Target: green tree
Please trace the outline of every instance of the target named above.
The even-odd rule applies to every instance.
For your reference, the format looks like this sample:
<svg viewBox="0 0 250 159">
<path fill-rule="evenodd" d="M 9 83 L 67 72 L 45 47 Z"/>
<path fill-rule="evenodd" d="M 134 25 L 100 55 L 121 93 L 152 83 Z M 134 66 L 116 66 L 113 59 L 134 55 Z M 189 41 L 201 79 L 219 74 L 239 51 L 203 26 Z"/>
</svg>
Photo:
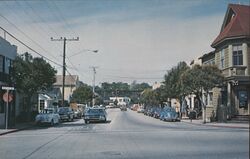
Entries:
<svg viewBox="0 0 250 159">
<path fill-rule="evenodd" d="M 28 120 L 30 120 L 31 105 L 31 101 L 32 97 L 38 93 L 38 91 L 43 91 L 51 87 L 56 80 L 55 76 L 56 72 L 56 70 L 48 63 L 42 58 L 37 57 L 33 58 L 30 54 L 26 52 L 24 55 L 18 56 L 16 58 L 13 63 L 12 80 L 13 81 L 15 82 L 17 91 L 21 93 L 25 97 L 24 100 L 27 105 L 25 105 L 26 109 L 25 111 L 28 113 Z"/>
<path fill-rule="evenodd" d="M 186 89 L 186 91 L 190 94 L 195 94 L 198 100 L 201 107 L 203 108 L 204 114 L 206 114 L 206 108 L 201 98 L 202 96 L 202 91 L 206 92 L 208 95 L 208 91 L 215 87 L 219 87 L 223 85 L 224 77 L 221 72 L 216 66 L 212 65 L 205 65 L 201 66 L 199 65 L 195 65 L 192 69 L 188 70 L 184 73 L 183 74 L 181 78 L 182 85 L 184 85 Z M 203 116 L 204 118 L 204 124 L 205 122 L 205 116 Z"/>
<path fill-rule="evenodd" d="M 83 84 L 73 92 L 71 100 L 73 102 L 84 104 L 89 104 L 87 103 L 91 102 L 93 96 L 92 87 L 87 85 L 88 84 Z"/>
<path fill-rule="evenodd" d="M 188 94 L 195 94 L 198 99 L 202 104 L 201 99 L 202 91 L 209 93 L 208 92 L 208 91 L 217 86 L 221 86 L 223 85 L 224 77 L 221 72 L 216 66 L 212 65 L 205 65 L 201 66 L 199 65 L 195 65 L 194 67 L 188 70 L 182 74 L 181 78 L 181 82 L 184 86 Z"/>
<path fill-rule="evenodd" d="M 183 98 L 187 93 L 185 87 L 186 86 L 182 84 L 180 79 L 181 79 L 182 74 L 189 69 L 189 68 L 185 62 L 179 62 L 177 66 L 174 67 L 170 70 L 169 70 L 165 76 L 164 84 L 162 88 L 160 89 L 164 89 L 160 92 L 162 92 L 163 96 L 165 96 L 165 100 L 166 99 L 170 98 L 169 99 L 173 98 L 177 99 L 181 103 Z"/>
<path fill-rule="evenodd" d="M 145 89 L 142 93 L 140 99 L 141 102 L 145 104 L 145 106 L 152 106 L 157 105 L 159 104 L 159 100 L 157 98 L 157 94 L 158 96 L 157 92 L 149 88 L 147 89 Z"/>
</svg>

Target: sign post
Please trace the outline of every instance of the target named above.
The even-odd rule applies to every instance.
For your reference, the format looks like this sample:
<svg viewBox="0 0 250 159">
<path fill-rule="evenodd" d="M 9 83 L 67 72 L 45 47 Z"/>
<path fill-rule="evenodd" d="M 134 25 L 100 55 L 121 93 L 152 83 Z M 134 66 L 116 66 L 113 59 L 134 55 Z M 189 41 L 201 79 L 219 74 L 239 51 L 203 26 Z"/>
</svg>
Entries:
<svg viewBox="0 0 250 159">
<path fill-rule="evenodd" d="M 6 127 L 5 127 L 7 131 L 8 127 L 8 113 L 9 109 L 8 111 L 9 106 L 9 102 L 11 102 L 13 98 L 14 97 L 10 94 L 9 93 L 10 90 L 14 90 L 14 87 L 6 87 L 4 86 L 3 85 L 2 90 L 6 90 L 7 92 L 3 95 L 3 99 L 6 103 L 6 118 L 5 123 L 6 121 Z"/>
</svg>

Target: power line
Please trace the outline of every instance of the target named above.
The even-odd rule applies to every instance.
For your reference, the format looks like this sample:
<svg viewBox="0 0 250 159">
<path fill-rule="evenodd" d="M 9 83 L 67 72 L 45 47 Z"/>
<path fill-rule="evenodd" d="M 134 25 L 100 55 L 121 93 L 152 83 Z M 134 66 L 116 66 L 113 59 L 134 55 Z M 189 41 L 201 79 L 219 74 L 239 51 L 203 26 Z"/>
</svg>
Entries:
<svg viewBox="0 0 250 159">
<path fill-rule="evenodd" d="M 47 60 L 57 65 L 62 67 L 62 65 L 48 58 L 35 50 L 20 40 L 6 30 L 0 26 L 1 31 L 2 30 L 10 36 L 20 43 L 24 46 L 28 48 L 30 50 L 42 57 Z"/>
<path fill-rule="evenodd" d="M 2 17 L 4 19 L 13 26 L 26 37 L 40 48 L 44 51 L 48 53 L 50 52 L 46 50 L 39 44 L 30 37 L 18 27 L 8 19 L 0 13 L 0 17 Z M 46 58 L 48 59 L 47 56 Z"/>
</svg>

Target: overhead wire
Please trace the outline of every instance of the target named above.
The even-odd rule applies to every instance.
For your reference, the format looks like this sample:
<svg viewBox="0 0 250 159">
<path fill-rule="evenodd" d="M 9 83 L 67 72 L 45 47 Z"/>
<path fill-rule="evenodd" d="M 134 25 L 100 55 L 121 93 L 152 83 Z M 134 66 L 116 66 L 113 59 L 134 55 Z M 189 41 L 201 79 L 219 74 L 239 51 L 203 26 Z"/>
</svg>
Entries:
<svg viewBox="0 0 250 159">
<path fill-rule="evenodd" d="M 7 18 L 0 13 L 0 17 L 1 17 L 5 20 L 10 24 L 17 30 L 21 33 L 28 39 L 36 45 L 41 49 L 46 52 L 50 54 L 52 54 L 50 52 L 45 49 L 38 43 L 29 36 L 16 25 Z M 19 41 L 20 43 L 20 40 Z"/>
</svg>

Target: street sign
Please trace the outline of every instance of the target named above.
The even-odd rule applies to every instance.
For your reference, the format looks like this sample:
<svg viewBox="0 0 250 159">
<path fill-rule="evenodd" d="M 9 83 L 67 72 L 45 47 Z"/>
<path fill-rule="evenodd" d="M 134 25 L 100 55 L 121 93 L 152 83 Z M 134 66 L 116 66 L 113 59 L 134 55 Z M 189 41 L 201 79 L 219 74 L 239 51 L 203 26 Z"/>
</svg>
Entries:
<svg viewBox="0 0 250 159">
<path fill-rule="evenodd" d="M 2 90 L 14 90 L 14 87 L 12 87 L 2 86 Z"/>
<path fill-rule="evenodd" d="M 11 102 L 13 99 L 13 95 L 9 93 L 6 92 L 5 94 L 4 92 L 3 99 L 5 102 Z"/>
<path fill-rule="evenodd" d="M 8 111 L 9 107 L 8 109 L 9 105 L 9 101 L 10 103 L 13 99 L 13 95 L 8 92 L 15 89 L 13 88 L 15 87 L 2 86 L 2 90 L 6 90 L 6 92 L 3 96 L 3 99 L 6 103 L 6 112 L 5 110 L 6 116 L 5 120 L 6 122 L 6 131 L 8 128 Z"/>
</svg>

